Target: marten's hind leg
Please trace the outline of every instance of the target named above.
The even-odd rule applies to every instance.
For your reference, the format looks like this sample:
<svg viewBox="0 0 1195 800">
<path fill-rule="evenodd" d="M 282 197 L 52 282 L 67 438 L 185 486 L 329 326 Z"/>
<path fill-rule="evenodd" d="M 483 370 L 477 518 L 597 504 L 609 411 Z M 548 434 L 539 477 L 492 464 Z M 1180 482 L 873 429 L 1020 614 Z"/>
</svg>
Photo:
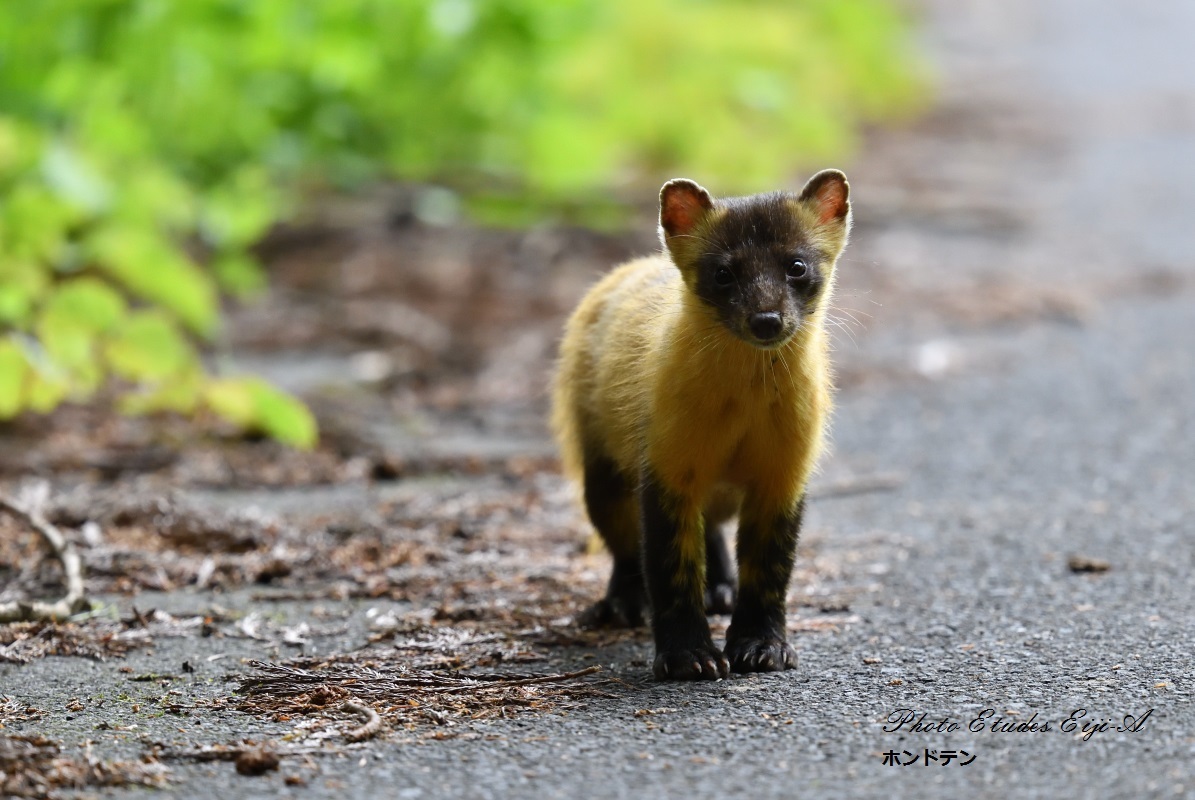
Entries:
<svg viewBox="0 0 1195 800">
<path fill-rule="evenodd" d="M 706 580 L 705 599 L 706 613 L 720 615 L 731 614 L 734 609 L 737 586 L 734 569 L 729 551 L 720 526 L 716 521 L 707 516 L 705 520 L 706 560 Z"/>
<path fill-rule="evenodd" d="M 613 461 L 603 456 L 586 458 L 584 470 L 584 491 L 586 508 L 590 519 L 613 556 L 614 564 L 606 596 L 581 614 L 579 621 L 585 627 L 638 627 L 644 625 L 645 587 L 641 561 L 638 505 L 635 497 L 634 484 L 621 473 Z"/>
</svg>

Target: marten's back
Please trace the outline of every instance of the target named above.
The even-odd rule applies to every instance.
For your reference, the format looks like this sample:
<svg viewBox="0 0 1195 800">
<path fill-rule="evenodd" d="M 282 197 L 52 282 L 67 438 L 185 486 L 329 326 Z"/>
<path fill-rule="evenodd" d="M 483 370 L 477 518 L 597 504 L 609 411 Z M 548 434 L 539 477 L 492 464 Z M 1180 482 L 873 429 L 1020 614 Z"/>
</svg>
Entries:
<svg viewBox="0 0 1195 800">
<path fill-rule="evenodd" d="M 636 259 L 615 269 L 591 289 L 570 318 L 565 330 L 553 391 L 553 428 L 561 447 L 566 473 L 575 478 L 581 476 L 584 445 L 601 452 L 632 473 L 639 459 L 640 437 L 649 411 L 649 378 L 669 320 L 679 312 L 683 287 L 678 271 L 664 255 Z"/>
</svg>

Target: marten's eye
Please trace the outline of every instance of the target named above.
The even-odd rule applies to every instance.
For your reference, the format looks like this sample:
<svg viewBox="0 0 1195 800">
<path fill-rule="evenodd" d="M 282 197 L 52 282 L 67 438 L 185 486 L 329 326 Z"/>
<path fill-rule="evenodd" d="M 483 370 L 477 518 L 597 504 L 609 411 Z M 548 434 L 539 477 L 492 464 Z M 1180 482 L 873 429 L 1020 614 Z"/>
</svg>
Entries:
<svg viewBox="0 0 1195 800">
<path fill-rule="evenodd" d="M 728 288 L 734 281 L 734 277 L 732 272 L 728 269 L 724 267 L 719 267 L 714 274 L 714 280 L 717 286 L 721 288 Z"/>
<path fill-rule="evenodd" d="M 787 270 L 787 276 L 792 279 L 803 279 L 810 273 L 807 265 L 802 259 L 794 259 L 789 266 Z"/>
</svg>

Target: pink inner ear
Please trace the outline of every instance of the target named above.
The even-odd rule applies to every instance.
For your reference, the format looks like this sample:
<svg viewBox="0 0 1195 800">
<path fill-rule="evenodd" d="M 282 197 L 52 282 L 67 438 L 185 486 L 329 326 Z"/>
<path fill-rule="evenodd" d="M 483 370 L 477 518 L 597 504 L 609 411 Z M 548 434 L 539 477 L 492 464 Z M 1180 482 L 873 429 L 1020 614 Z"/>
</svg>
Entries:
<svg viewBox="0 0 1195 800">
<path fill-rule="evenodd" d="M 709 207 L 708 198 L 696 187 L 683 184 L 671 187 L 665 193 L 661 213 L 661 223 L 668 236 L 683 235 L 691 231 Z"/>
<path fill-rule="evenodd" d="M 846 212 L 846 193 L 844 184 L 838 180 L 828 180 L 819 187 L 815 195 L 816 207 L 819 223 L 824 224 L 834 219 L 843 217 Z"/>
</svg>

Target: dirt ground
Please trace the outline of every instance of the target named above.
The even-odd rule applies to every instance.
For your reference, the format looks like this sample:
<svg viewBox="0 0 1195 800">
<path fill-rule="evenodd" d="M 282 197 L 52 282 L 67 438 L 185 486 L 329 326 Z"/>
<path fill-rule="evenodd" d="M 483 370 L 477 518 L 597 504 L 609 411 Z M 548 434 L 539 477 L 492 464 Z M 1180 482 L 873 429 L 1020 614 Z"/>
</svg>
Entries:
<svg viewBox="0 0 1195 800">
<path fill-rule="evenodd" d="M 1195 70 L 1178 56 L 1195 26 L 1191 10 L 1133 3 L 923 3 L 924 40 L 940 75 L 935 107 L 907 126 L 873 131 L 849 164 L 857 225 L 839 276 L 835 336 L 840 391 L 833 453 L 818 476 L 789 597 L 789 625 L 802 662 L 798 671 L 687 688 L 650 681 L 648 634 L 580 630 L 574 616 L 602 592 L 608 568 L 545 433 L 546 386 L 562 321 L 585 288 L 614 262 L 656 247 L 650 191 L 633 229 L 612 234 L 550 227 L 520 232 L 426 225 L 408 215 L 410 187 L 331 205 L 264 244 L 272 288 L 260 302 L 232 309 L 215 363 L 258 373 L 307 398 L 322 424 L 321 447 L 304 455 L 238 436 L 215 419 L 124 419 L 102 404 L 0 425 L 0 493 L 40 507 L 80 550 L 93 609 L 67 623 L 0 624 L 0 785 L 7 796 L 126 795 L 150 785 L 179 796 L 734 796 L 790 796 L 795 785 L 829 796 L 994 796 L 1001 785 L 1028 797 L 1188 796 L 1195 791 L 1190 523 L 1189 454 L 1195 446 L 1192 367 L 1195 179 Z M 0 514 L 0 602 L 60 595 L 63 574 L 19 520 Z M 967 731 L 965 724 L 988 708 L 1010 721 L 1049 721 L 1049 733 Z M 963 723 L 963 730 L 884 730 L 899 709 Z M 1076 710 L 1116 724 L 1086 736 L 1061 726 Z M 885 752 L 911 764 L 894 779 Z M 927 765 L 948 749 L 969 755 Z"/>
</svg>

